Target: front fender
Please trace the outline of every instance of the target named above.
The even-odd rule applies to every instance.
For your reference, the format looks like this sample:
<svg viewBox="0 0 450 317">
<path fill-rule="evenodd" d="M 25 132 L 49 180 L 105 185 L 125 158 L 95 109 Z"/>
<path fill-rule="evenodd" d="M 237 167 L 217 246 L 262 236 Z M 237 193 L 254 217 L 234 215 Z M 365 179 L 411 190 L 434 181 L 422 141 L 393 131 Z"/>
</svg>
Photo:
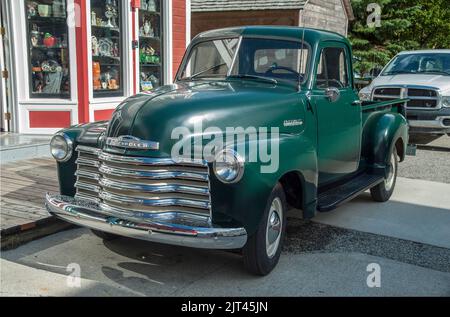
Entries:
<svg viewBox="0 0 450 317">
<path fill-rule="evenodd" d="M 279 136 L 279 157 L 278 168 L 273 172 L 267 173 L 263 171 L 262 166 L 268 165 L 260 162 L 248 162 L 248 155 L 245 155 L 246 160 L 244 176 L 237 184 L 225 184 L 219 181 L 214 174 L 212 164 L 210 165 L 211 187 L 211 197 L 213 212 L 213 221 L 216 223 L 221 223 L 229 221 L 232 219 L 245 228 L 250 235 L 256 232 L 266 206 L 268 197 L 277 183 L 283 176 L 290 172 L 297 172 L 301 180 L 303 192 L 298 195 L 303 195 L 304 209 L 310 204 L 315 202 L 318 178 L 317 171 L 317 156 L 315 144 L 302 134 L 298 135 L 286 135 Z"/>
<path fill-rule="evenodd" d="M 363 132 L 363 156 L 371 167 L 376 171 L 385 169 L 389 162 L 389 157 L 399 139 L 402 141 L 403 149 L 406 149 L 408 138 L 408 126 L 407 121 L 402 115 L 394 113 L 372 113 L 367 119 Z M 404 154 L 402 153 L 400 159 L 404 160 Z"/>
<path fill-rule="evenodd" d="M 76 150 L 76 147 L 80 144 L 96 147 L 99 147 L 99 138 L 106 129 L 108 122 L 104 121 L 100 122 L 76 125 L 61 131 L 67 135 L 73 142 L 73 150 L 74 152 L 70 160 L 66 162 L 57 162 L 57 170 L 60 189 L 60 193 L 67 196 L 74 197 L 76 192 L 75 186 L 76 180 L 75 174 L 77 169 L 76 161 L 78 157 Z"/>
</svg>

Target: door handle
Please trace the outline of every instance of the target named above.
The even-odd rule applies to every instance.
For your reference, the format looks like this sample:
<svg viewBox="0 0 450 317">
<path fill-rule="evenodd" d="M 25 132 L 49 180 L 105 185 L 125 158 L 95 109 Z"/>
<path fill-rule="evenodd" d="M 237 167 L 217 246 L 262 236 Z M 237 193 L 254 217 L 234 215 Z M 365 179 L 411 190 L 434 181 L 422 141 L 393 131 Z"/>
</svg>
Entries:
<svg viewBox="0 0 450 317">
<path fill-rule="evenodd" d="M 362 105 L 362 101 L 361 100 L 357 100 L 353 102 L 352 101 L 352 106 L 361 106 Z"/>
</svg>

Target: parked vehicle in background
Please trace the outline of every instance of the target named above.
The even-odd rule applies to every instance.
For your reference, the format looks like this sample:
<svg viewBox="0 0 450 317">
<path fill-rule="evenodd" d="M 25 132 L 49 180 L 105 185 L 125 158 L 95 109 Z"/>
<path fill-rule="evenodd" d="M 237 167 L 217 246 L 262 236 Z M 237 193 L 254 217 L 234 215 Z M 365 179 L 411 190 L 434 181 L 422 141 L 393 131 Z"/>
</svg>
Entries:
<svg viewBox="0 0 450 317">
<path fill-rule="evenodd" d="M 54 137 L 51 143 L 52 154 L 58 162 L 58 172 L 61 189 L 60 195 L 47 195 L 46 202 L 49 212 L 64 220 L 93 229 L 95 234 L 108 239 L 118 235 L 168 244 L 210 249 L 242 249 L 244 263 L 250 272 L 266 276 L 279 261 L 286 228 L 287 212 L 292 206 L 301 210 L 305 219 L 313 218 L 317 211 L 330 211 L 369 189 L 375 202 L 389 201 L 395 187 L 398 163 L 404 160 L 408 141 L 408 128 L 404 113 L 405 100 L 390 100 L 386 102 L 360 102 L 354 84 L 351 46 L 346 38 L 338 34 L 317 30 L 286 27 L 243 27 L 206 32 L 196 37 L 190 45 L 177 75 L 175 84 L 159 88 L 151 93 L 135 95 L 120 105 L 109 122 L 82 125 L 63 130 Z M 185 144 L 191 149 L 208 146 L 213 130 L 215 135 L 230 128 L 239 132 L 221 146 L 215 145 L 213 157 L 198 159 L 189 150 L 184 160 L 172 154 L 179 141 L 173 138 L 174 131 L 187 131 Z M 269 142 L 271 154 L 278 153 L 269 167 L 266 160 L 253 158 L 255 146 L 268 149 Z M 202 123 L 204 130 L 194 127 Z"/>
<path fill-rule="evenodd" d="M 388 64 L 377 78 L 367 87 L 360 91 L 361 100 L 386 101 L 401 98 L 409 98 L 410 100 L 407 104 L 407 117 L 410 127 L 410 143 L 426 144 L 446 134 L 450 134 L 450 50 L 425 50 L 421 51 L 412 51 L 400 53 Z"/>
</svg>

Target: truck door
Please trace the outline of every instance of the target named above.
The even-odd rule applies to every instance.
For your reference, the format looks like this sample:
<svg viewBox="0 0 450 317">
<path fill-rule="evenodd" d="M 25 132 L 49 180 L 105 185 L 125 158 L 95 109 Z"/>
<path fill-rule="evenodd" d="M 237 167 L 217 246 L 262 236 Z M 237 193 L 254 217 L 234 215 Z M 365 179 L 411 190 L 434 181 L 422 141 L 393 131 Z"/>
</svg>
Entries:
<svg viewBox="0 0 450 317">
<path fill-rule="evenodd" d="M 338 180 L 342 177 L 356 171 L 359 165 L 361 149 L 361 109 L 358 102 L 358 97 L 353 89 L 353 82 L 349 48 L 344 43 L 334 42 L 324 42 L 320 48 L 320 55 L 317 56 L 314 83 L 311 100 L 315 106 L 318 125 L 318 147 L 319 183 L 323 185 Z"/>
</svg>

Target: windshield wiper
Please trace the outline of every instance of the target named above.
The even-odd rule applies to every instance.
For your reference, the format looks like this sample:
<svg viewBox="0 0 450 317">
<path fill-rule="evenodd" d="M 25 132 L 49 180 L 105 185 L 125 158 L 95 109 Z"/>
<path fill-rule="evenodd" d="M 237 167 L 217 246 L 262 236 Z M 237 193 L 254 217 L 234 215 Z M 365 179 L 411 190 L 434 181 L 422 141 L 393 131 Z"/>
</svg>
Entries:
<svg viewBox="0 0 450 317">
<path fill-rule="evenodd" d="M 435 70 L 431 71 L 420 71 L 416 73 L 425 74 L 437 74 L 450 75 L 450 73 L 449 72 Z"/>
<path fill-rule="evenodd" d="M 393 71 L 389 72 L 386 72 L 381 75 L 391 75 L 406 74 L 414 74 L 417 72 L 405 71 Z"/>
<path fill-rule="evenodd" d="M 276 84 L 278 84 L 278 82 L 276 79 L 272 78 L 265 77 L 261 76 L 253 75 L 241 74 L 237 74 L 239 75 L 231 75 L 226 78 L 230 78 L 247 79 L 252 79 L 266 81 Z"/>
<path fill-rule="evenodd" d="M 202 71 L 198 72 L 191 76 L 187 78 L 185 78 L 185 80 L 194 79 L 199 76 L 210 71 L 216 70 L 217 69 L 223 66 L 225 66 L 228 64 L 224 63 L 220 63 L 222 64 L 218 64 L 211 67 Z"/>
</svg>

